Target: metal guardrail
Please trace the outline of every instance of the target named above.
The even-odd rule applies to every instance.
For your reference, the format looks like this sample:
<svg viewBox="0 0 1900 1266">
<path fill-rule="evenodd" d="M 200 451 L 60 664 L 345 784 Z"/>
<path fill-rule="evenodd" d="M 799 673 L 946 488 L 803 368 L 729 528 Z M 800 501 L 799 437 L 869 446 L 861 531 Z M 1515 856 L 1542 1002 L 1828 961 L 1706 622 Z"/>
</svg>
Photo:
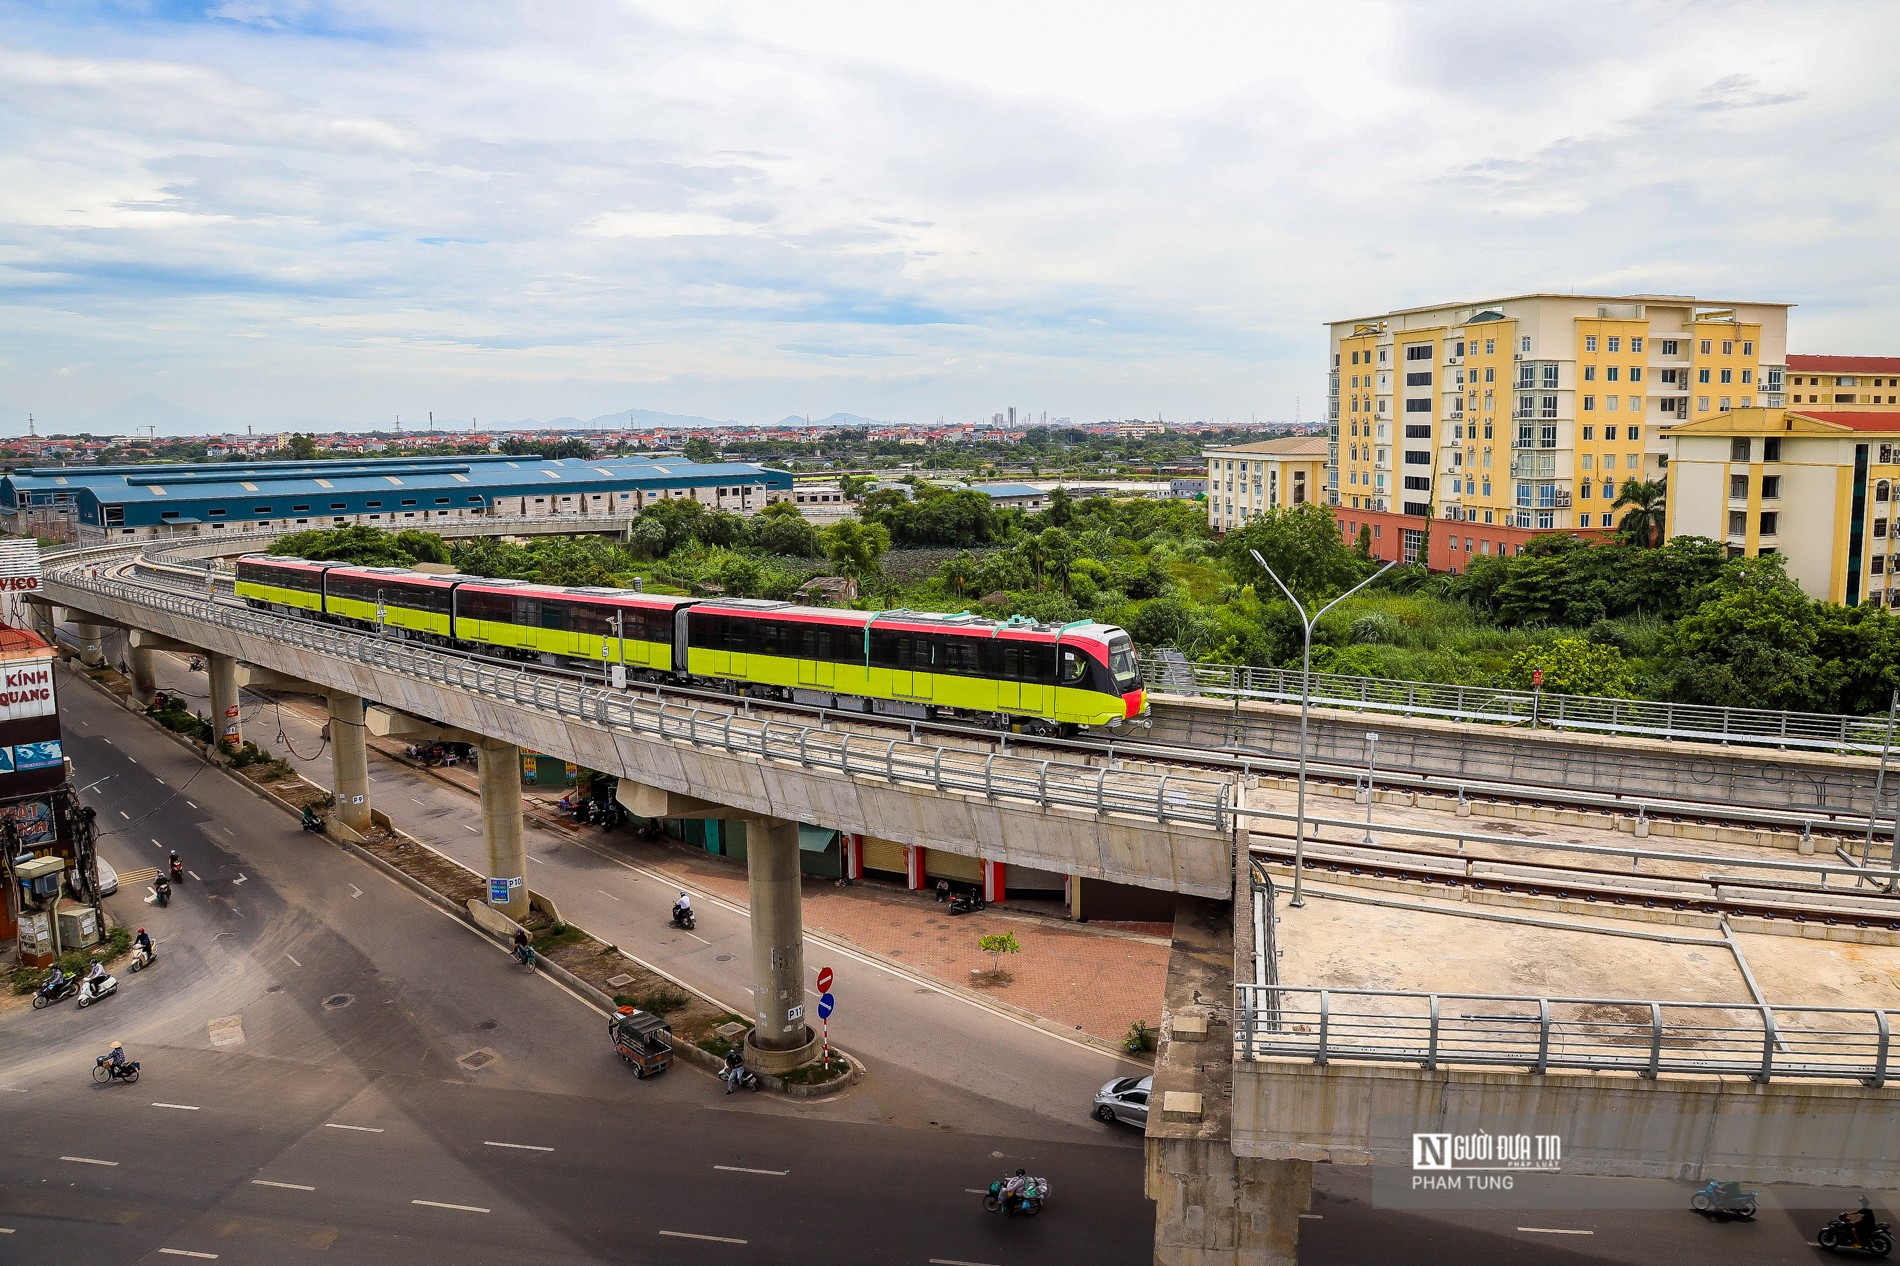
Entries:
<svg viewBox="0 0 1900 1266">
<path fill-rule="evenodd" d="M 63 586 L 333 657 L 571 720 L 754 757 L 964 793 L 1191 826 L 1228 834 L 1233 823 L 1233 783 L 991 753 L 981 755 L 901 740 L 748 717 L 721 708 L 650 701 L 628 693 L 474 660 L 449 652 L 327 625 L 316 625 L 122 581 L 103 574 L 105 561 L 123 557 L 127 547 L 116 545 L 58 555 L 45 578 L 50 586 Z"/>
<path fill-rule="evenodd" d="M 1886 737 L 1886 718 L 1654 702 L 1373 678 L 1316 672 L 1311 675 L 1312 701 L 1316 706 L 1446 719 L 1479 724 L 1511 725 L 1713 743 L 1880 753 Z M 1301 673 L 1296 670 L 1195 662 L 1157 652 L 1141 659 L 1143 682 L 1154 693 L 1298 703 L 1301 697 Z"/>
<path fill-rule="evenodd" d="M 1429 1070 L 1445 1065 L 1496 1066 L 1543 1073 L 1556 1069 L 1632 1072 L 1651 1079 L 1663 1073 L 1746 1076 L 1763 1084 L 1775 1078 L 1853 1080 L 1877 1089 L 1892 1074 L 1892 1034 L 1900 1012 L 1887 1010 L 1321 988 L 1301 986 L 1237 984 L 1235 1027 L 1238 1059 L 1295 1058 L 1322 1065 L 1335 1061 L 1414 1064 Z"/>
</svg>

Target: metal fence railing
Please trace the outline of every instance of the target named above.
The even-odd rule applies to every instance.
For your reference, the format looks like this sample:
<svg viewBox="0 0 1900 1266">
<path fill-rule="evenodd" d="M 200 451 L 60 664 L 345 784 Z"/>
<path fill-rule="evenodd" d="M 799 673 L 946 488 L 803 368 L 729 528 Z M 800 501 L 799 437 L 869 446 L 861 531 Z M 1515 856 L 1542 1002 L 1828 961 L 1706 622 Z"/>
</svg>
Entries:
<svg viewBox="0 0 1900 1266">
<path fill-rule="evenodd" d="M 1302 986 L 1237 984 L 1236 1057 L 1246 1062 L 1269 1058 L 1414 1064 L 1429 1069 L 1450 1065 L 1509 1067 L 1539 1074 L 1556 1069 L 1632 1072 L 1652 1079 L 1661 1074 L 1743 1075 L 1762 1083 L 1778 1078 L 1856 1080 L 1874 1088 L 1885 1084 L 1892 1066 L 1892 1031 L 1900 1011 L 1865 1009 L 1318 988 Z"/>
<path fill-rule="evenodd" d="M 872 734 L 761 718 L 709 704 L 674 702 L 512 667 L 374 634 L 280 617 L 225 603 L 207 603 L 202 596 L 116 579 L 103 564 L 124 558 L 126 548 L 118 545 L 57 555 L 48 566 L 44 589 L 52 602 L 89 609 L 81 595 L 94 595 L 265 642 L 274 642 L 561 718 L 569 722 L 685 742 L 742 755 L 955 792 L 1197 827 L 1227 835 L 1233 827 L 1234 788 L 1230 781 L 956 749 Z"/>
<path fill-rule="evenodd" d="M 1657 702 L 1385 679 L 1316 672 L 1311 674 L 1311 700 L 1316 706 L 1453 720 L 1471 723 L 1524 726 L 1702 742 L 1880 753 L 1887 736 L 1887 718 Z M 1144 655 L 1141 666 L 1145 685 L 1155 693 L 1299 703 L 1303 676 L 1298 670 L 1195 662 L 1164 651 Z"/>
</svg>

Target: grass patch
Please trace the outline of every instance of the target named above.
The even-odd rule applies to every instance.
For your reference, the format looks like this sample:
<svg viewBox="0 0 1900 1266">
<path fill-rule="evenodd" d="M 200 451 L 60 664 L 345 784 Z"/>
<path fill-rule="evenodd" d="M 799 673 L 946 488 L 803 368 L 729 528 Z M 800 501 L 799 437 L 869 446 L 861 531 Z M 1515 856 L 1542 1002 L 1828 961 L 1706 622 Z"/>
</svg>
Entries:
<svg viewBox="0 0 1900 1266">
<path fill-rule="evenodd" d="M 821 1063 L 815 1063 L 795 1068 L 781 1075 L 783 1082 L 788 1085 L 823 1085 L 847 1076 L 850 1069 L 841 1056 L 833 1059 L 829 1070 Z"/>
<path fill-rule="evenodd" d="M 551 923 L 544 931 L 537 931 L 533 937 L 537 952 L 547 954 L 566 946 L 576 944 L 589 939 L 587 933 L 572 925 L 562 922 Z"/>
<path fill-rule="evenodd" d="M 671 1013 L 689 1005 L 692 1000 L 691 996 L 678 990 L 663 987 L 639 996 L 616 994 L 614 998 L 616 1006 L 631 1006 L 637 1009 L 663 1018 Z"/>
</svg>

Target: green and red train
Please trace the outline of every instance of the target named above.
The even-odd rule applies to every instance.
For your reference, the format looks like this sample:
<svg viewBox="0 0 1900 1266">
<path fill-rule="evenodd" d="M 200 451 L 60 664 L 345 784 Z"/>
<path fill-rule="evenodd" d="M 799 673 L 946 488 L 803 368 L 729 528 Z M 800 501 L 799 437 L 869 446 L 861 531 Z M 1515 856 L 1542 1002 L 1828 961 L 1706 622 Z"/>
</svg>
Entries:
<svg viewBox="0 0 1900 1266">
<path fill-rule="evenodd" d="M 753 600 L 674 597 L 601 587 L 570 587 L 249 554 L 236 561 L 236 595 L 255 608 L 554 665 L 620 666 L 631 679 L 707 685 L 750 696 L 917 719 L 963 719 L 1045 736 L 1145 723 L 1148 703 L 1131 637 L 1118 627 L 1083 621 L 1060 626 L 908 611 L 868 612 Z"/>
</svg>

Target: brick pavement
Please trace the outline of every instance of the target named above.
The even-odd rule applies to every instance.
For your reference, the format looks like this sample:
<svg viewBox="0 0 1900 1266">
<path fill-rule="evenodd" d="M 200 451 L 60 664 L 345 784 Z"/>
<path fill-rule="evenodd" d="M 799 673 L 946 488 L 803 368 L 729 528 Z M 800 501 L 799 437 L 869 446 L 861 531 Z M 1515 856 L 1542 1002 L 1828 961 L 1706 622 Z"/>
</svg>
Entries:
<svg viewBox="0 0 1900 1266">
<path fill-rule="evenodd" d="M 830 880 L 808 877 L 803 884 L 805 926 L 957 989 L 976 993 L 1101 1039 L 1118 1042 L 1137 1018 L 1158 1027 L 1169 954 L 1165 928 L 1138 924 L 1138 931 L 1075 925 L 1056 918 L 1004 909 L 954 917 L 929 894 L 914 894 L 875 882 L 841 886 Z M 743 865 L 668 840 L 640 841 L 624 830 L 609 835 L 590 827 L 577 827 L 554 806 L 565 790 L 528 787 L 522 792 L 531 818 L 540 826 L 604 843 L 645 866 L 670 874 L 743 907 L 749 899 Z M 1003 961 L 1008 983 L 992 985 L 971 974 L 989 969 L 991 958 L 976 947 L 981 935 L 1011 930 L 1023 949 Z M 479 795 L 477 772 L 459 766 L 432 768 L 434 776 Z M 385 755 L 406 762 L 401 745 L 372 739 L 370 744 Z"/>
</svg>

